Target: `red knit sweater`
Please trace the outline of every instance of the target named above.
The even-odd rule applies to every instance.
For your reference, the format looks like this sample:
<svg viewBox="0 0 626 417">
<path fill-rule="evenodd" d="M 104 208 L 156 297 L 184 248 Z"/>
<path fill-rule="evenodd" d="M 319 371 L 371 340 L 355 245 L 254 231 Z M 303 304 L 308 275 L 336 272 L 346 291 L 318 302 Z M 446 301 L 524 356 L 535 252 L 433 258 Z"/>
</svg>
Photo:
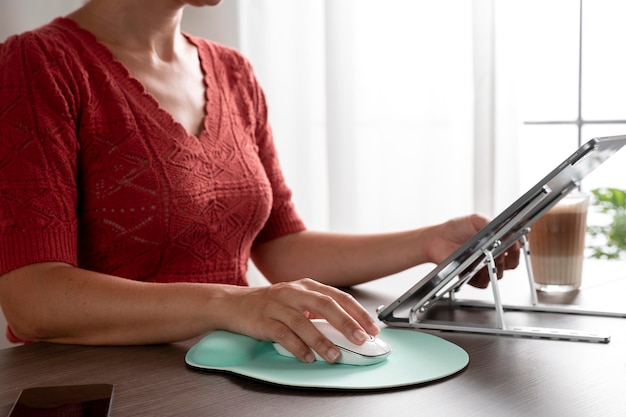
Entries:
<svg viewBox="0 0 626 417">
<path fill-rule="evenodd" d="M 235 51 L 188 35 L 188 39 L 197 46 L 205 75 L 207 106 L 203 132 L 196 137 L 188 135 L 182 126 L 173 119 L 113 55 L 90 34 L 70 20 L 60 18 L 41 28 L 9 39 L 0 48 L 0 274 L 34 262 L 60 261 L 87 269 L 137 280 L 161 282 L 181 281 L 244 284 L 251 245 L 304 229 L 280 170 L 267 117 L 266 101 L 247 61 Z"/>
</svg>

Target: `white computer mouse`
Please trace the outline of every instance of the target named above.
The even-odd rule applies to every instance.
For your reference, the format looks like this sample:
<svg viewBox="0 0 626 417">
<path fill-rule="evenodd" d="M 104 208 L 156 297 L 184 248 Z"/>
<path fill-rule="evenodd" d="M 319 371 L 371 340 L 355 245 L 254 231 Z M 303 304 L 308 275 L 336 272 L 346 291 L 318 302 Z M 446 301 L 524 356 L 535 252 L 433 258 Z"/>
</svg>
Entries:
<svg viewBox="0 0 626 417">
<path fill-rule="evenodd" d="M 384 361 L 391 354 L 392 350 L 391 346 L 386 341 L 374 336 L 369 336 L 369 339 L 361 345 L 354 344 L 324 319 L 314 319 L 310 321 L 315 325 L 317 329 L 339 348 L 341 355 L 337 363 L 352 365 L 371 365 Z M 273 343 L 274 347 L 279 354 L 289 357 L 295 357 L 279 343 Z M 316 360 L 323 361 L 324 359 L 314 351 Z"/>
</svg>

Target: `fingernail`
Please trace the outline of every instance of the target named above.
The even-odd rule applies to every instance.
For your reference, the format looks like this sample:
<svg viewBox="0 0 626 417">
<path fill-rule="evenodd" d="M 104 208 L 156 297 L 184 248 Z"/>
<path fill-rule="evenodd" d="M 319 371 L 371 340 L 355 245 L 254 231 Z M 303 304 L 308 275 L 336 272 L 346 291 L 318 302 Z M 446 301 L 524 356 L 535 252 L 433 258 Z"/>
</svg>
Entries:
<svg viewBox="0 0 626 417">
<path fill-rule="evenodd" d="M 334 362 L 338 360 L 341 354 L 341 353 L 338 349 L 334 348 L 330 348 L 327 352 L 327 356 L 330 360 L 330 361 Z"/>
<path fill-rule="evenodd" d="M 363 331 L 359 329 L 360 330 L 355 331 L 353 335 L 355 339 L 358 343 L 362 343 L 366 341 L 368 339 L 368 335 Z"/>
<path fill-rule="evenodd" d="M 304 357 L 304 361 L 307 363 L 312 363 L 315 359 L 315 355 L 313 353 L 309 353 Z"/>
</svg>

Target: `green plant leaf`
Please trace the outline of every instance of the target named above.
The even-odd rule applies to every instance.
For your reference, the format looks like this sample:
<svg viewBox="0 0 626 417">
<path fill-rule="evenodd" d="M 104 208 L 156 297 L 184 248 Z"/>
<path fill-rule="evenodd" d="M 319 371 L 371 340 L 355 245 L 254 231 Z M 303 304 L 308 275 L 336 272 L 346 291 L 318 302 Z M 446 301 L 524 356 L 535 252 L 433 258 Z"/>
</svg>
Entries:
<svg viewBox="0 0 626 417">
<path fill-rule="evenodd" d="M 626 259 L 626 190 L 614 188 L 598 188 L 591 191 L 592 196 L 591 203 L 591 207 L 602 213 L 606 214 L 612 217 L 610 225 L 589 225 L 587 229 L 588 235 L 593 238 L 606 237 L 606 242 L 605 246 L 591 245 L 587 248 L 591 250 L 590 257 L 600 259 Z"/>
</svg>

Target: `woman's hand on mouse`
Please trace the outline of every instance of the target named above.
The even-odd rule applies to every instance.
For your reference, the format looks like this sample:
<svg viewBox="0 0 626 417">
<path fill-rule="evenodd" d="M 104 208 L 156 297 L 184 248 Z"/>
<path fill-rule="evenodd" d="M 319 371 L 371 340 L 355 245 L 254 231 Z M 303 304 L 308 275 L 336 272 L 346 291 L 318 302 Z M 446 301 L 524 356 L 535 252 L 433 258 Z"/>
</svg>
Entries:
<svg viewBox="0 0 626 417">
<path fill-rule="evenodd" d="M 349 294 L 336 288 L 322 284 L 311 279 L 306 278 L 297 281 L 280 283 L 265 287 L 249 288 L 241 288 L 234 292 L 230 298 L 227 316 L 231 316 L 230 323 L 224 323 L 224 329 L 250 336 L 257 339 L 277 342 L 303 362 L 311 362 L 315 359 L 312 349 L 329 362 L 335 362 L 341 354 L 333 343 L 320 333 L 309 319 L 316 318 L 323 318 L 355 344 L 364 344 L 368 334 L 377 335 L 380 331 L 370 314 Z"/>
</svg>

